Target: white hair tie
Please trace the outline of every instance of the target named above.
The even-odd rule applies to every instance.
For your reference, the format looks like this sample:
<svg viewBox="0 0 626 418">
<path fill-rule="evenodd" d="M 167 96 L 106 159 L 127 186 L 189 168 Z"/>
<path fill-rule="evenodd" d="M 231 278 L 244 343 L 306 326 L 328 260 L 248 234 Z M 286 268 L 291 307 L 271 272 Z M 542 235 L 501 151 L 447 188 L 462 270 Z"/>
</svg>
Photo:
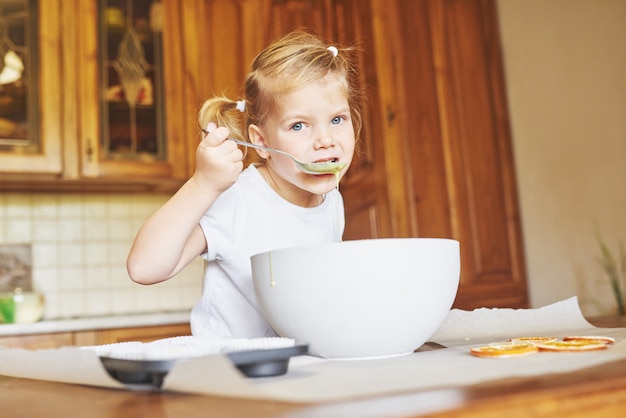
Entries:
<svg viewBox="0 0 626 418">
<path fill-rule="evenodd" d="M 338 49 L 334 46 L 330 46 L 326 48 L 331 52 L 334 57 L 337 57 L 338 55 Z"/>
<path fill-rule="evenodd" d="M 246 103 L 245 100 L 240 100 L 236 102 L 236 109 L 243 113 L 244 112 L 245 112 Z"/>
</svg>

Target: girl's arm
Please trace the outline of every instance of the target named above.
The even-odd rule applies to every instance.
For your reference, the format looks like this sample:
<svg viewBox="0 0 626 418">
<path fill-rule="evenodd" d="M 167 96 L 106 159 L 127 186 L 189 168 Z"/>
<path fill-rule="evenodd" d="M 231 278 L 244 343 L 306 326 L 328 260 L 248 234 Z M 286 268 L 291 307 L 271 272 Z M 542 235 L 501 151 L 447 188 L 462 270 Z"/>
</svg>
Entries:
<svg viewBox="0 0 626 418">
<path fill-rule="evenodd" d="M 209 126 L 211 133 L 203 138 L 196 151 L 196 169 L 192 177 L 180 188 L 176 194 L 150 217 L 138 232 L 127 260 L 127 269 L 132 281 L 143 284 L 151 284 L 166 280 L 176 275 L 197 256 L 206 250 L 206 240 L 198 222 L 220 194 L 234 183 L 243 169 L 243 154 L 233 141 L 226 141 L 229 132 L 224 128 Z"/>
</svg>

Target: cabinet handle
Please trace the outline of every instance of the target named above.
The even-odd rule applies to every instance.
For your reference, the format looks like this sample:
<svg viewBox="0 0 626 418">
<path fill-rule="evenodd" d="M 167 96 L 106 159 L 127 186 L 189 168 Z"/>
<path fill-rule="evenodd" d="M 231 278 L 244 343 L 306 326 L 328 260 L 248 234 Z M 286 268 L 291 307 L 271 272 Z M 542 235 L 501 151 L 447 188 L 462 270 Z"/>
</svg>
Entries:
<svg viewBox="0 0 626 418">
<path fill-rule="evenodd" d="M 87 160 L 88 162 L 92 162 L 92 159 L 93 151 L 91 139 L 88 139 L 87 142 L 86 152 Z"/>
<path fill-rule="evenodd" d="M 387 105 L 386 112 L 387 110 L 387 119 L 390 127 L 391 126 L 392 126 L 394 121 L 396 117 L 395 111 L 393 109 L 391 105 Z"/>
</svg>

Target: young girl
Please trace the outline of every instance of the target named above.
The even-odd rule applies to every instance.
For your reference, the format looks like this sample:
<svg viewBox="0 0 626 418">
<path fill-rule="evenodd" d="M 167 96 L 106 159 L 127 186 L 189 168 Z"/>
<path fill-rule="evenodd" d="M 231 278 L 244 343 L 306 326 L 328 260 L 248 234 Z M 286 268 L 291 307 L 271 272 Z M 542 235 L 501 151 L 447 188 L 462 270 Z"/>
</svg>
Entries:
<svg viewBox="0 0 626 418">
<path fill-rule="evenodd" d="M 271 45 L 255 58 L 245 84 L 245 99 L 236 102 L 225 98 L 213 98 L 204 103 L 198 115 L 204 136 L 196 151 L 197 164 L 194 174 L 168 202 L 147 220 L 139 231 L 127 260 L 128 271 L 133 281 L 143 284 L 152 284 L 172 278 L 200 254 L 207 262 L 202 297 L 190 314 L 192 333 L 199 336 L 252 338 L 277 335 L 261 313 L 252 280 L 250 259 L 252 255 L 274 249 L 340 241 L 344 230 L 344 210 L 342 198 L 336 186 L 352 161 L 357 136 L 361 128 L 360 95 L 356 74 L 347 55 L 350 51 L 326 44 L 319 38 L 303 32 L 294 32 Z M 252 143 L 282 150 L 305 162 L 346 162 L 340 173 L 314 175 L 301 172 L 290 158 L 277 153 L 256 151 L 263 161 L 243 169 L 244 152 L 229 138 L 246 139 Z"/>
</svg>

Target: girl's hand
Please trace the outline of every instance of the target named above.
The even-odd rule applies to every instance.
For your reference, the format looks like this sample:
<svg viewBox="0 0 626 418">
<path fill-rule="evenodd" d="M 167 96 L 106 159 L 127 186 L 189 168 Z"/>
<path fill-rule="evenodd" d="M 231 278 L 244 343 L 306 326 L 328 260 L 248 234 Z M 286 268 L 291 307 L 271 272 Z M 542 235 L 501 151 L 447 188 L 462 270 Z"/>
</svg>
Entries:
<svg viewBox="0 0 626 418">
<path fill-rule="evenodd" d="M 210 123 L 207 128 L 209 134 L 205 135 L 196 150 L 196 167 L 193 178 L 205 187 L 209 187 L 219 192 L 222 192 L 230 187 L 237 179 L 243 168 L 243 153 L 233 141 L 227 140 L 229 133 L 227 129 L 223 127 L 216 127 L 216 124 Z"/>
</svg>

